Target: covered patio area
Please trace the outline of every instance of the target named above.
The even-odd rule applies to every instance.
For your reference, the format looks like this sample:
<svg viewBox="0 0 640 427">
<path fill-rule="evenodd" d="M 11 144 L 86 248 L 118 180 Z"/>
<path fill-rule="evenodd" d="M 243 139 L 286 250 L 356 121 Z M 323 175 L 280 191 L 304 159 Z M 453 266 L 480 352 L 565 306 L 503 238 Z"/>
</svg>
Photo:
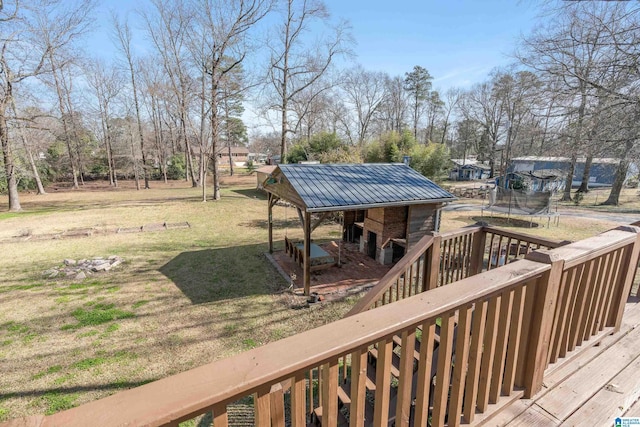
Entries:
<svg viewBox="0 0 640 427">
<path fill-rule="evenodd" d="M 268 194 L 269 253 L 273 253 L 273 208 L 278 201 L 283 200 L 294 206 L 303 229 L 303 242 L 284 242 L 288 252 L 302 267 L 303 284 L 305 296 L 310 294 L 311 270 L 333 265 L 331 257 L 320 248 L 313 246 L 311 234 L 331 212 L 341 212 L 342 239 L 358 244 L 358 250 L 365 253 L 381 264 L 389 264 L 402 255 L 429 232 L 439 230 L 440 209 L 445 203 L 455 200 L 454 196 L 406 165 L 402 164 L 294 164 L 278 166 L 262 183 L 262 187 Z"/>
</svg>

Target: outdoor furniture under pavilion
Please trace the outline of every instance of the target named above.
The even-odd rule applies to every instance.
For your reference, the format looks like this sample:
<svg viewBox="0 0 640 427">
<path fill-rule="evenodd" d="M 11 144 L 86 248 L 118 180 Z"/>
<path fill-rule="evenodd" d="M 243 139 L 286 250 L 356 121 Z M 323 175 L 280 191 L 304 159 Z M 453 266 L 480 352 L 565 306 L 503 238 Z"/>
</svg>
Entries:
<svg viewBox="0 0 640 427">
<path fill-rule="evenodd" d="M 310 274 L 313 264 L 311 233 L 330 212 L 344 212 L 343 237 L 354 236 L 355 231 L 360 239 L 360 249 L 383 264 L 392 262 L 394 251 L 407 251 L 425 235 L 439 228 L 440 207 L 445 203 L 455 200 L 455 196 L 403 163 L 391 164 L 281 164 L 262 182 L 262 187 L 268 194 L 268 215 L 269 251 L 273 253 L 273 208 L 279 200 L 284 200 L 295 206 L 304 231 L 304 239 L 301 248 L 286 241 L 287 250 L 294 254 L 300 249 L 304 274 L 304 294 L 310 294 Z M 312 214 L 318 215 L 312 222 Z"/>
</svg>

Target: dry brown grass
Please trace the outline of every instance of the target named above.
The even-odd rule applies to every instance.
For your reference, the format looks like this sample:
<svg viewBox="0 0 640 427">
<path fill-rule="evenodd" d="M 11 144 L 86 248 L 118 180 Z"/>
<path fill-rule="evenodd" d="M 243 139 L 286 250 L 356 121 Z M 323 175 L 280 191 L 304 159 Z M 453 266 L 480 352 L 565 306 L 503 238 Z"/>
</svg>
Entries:
<svg viewBox="0 0 640 427">
<path fill-rule="evenodd" d="M 224 186 L 222 201 L 201 203 L 199 189 L 192 189 L 183 183 L 163 184 L 153 182 L 153 189 L 144 191 L 122 188 L 116 191 L 96 191 L 92 188 L 75 191 L 56 191 L 46 196 L 22 195 L 24 214 L 0 216 L 0 412 L 0 420 L 31 414 L 56 411 L 200 365 L 319 325 L 340 317 L 349 307 L 349 302 L 333 303 L 309 310 L 292 310 L 291 305 L 299 305 L 301 298 L 282 292 L 288 285 L 275 271 L 263 255 L 267 248 L 266 203 L 261 194 L 252 189 L 255 177 L 245 178 Z M 80 281 L 43 278 L 42 272 L 68 258 L 85 258 L 112 255 L 121 255 L 127 261 L 121 268 Z M 78 228 L 104 230 L 166 222 L 188 221 L 192 228 L 133 234 L 96 234 L 91 237 L 62 240 L 24 241 L 13 236 L 52 233 Z M 134 314 L 133 317 L 67 329 L 62 327 L 78 323 L 73 314 L 75 310 L 94 311 L 97 304 L 113 304 L 114 309 Z M 283 226 L 275 229 L 275 240 L 279 242 L 287 232 L 290 236 L 301 235 L 301 230 L 291 220 L 286 230 L 284 219 L 294 217 L 293 209 L 276 208 L 275 217 Z M 313 235 L 317 238 L 326 238 L 336 234 L 336 226 L 321 226 Z"/>
</svg>

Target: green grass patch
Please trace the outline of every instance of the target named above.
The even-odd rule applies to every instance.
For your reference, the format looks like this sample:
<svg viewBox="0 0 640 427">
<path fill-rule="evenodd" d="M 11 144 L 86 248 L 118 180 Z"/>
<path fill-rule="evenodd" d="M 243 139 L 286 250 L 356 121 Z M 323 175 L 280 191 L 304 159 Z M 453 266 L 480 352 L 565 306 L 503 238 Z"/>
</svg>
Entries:
<svg viewBox="0 0 640 427">
<path fill-rule="evenodd" d="M 51 415 L 58 412 L 71 408 L 75 406 L 75 402 L 78 397 L 78 393 L 73 393 L 69 394 L 58 392 L 49 392 L 44 395 L 43 399 L 47 407 L 45 411 L 45 415 Z"/>
<path fill-rule="evenodd" d="M 99 331 L 97 330 L 92 330 L 84 332 L 78 334 L 77 337 L 80 338 L 88 337 L 93 336 L 99 334 Z"/>
<path fill-rule="evenodd" d="M 249 338 L 242 341 L 243 345 L 246 349 L 251 349 L 256 347 L 257 345 L 257 344 L 254 339 Z"/>
<path fill-rule="evenodd" d="M 32 283 L 34 284 L 20 285 L 12 285 L 4 286 L 0 287 L 0 294 L 12 291 L 21 290 L 28 290 L 36 288 L 39 288 L 45 285 L 44 283 Z"/>
<path fill-rule="evenodd" d="M 85 289 L 91 287 L 103 286 L 107 283 L 97 280 L 93 280 L 91 281 L 86 281 L 77 283 L 73 283 L 68 286 L 67 289 L 75 290 L 78 289 Z"/>
<path fill-rule="evenodd" d="M 120 290 L 122 288 L 119 286 L 109 286 L 111 287 L 107 287 L 106 290 L 109 293 L 114 293 Z"/>
<path fill-rule="evenodd" d="M 5 323 L 3 326 L 9 334 L 14 335 L 24 334 L 29 332 L 29 327 L 25 325 L 12 321 Z"/>
<path fill-rule="evenodd" d="M 133 309 L 136 309 L 148 303 L 150 301 L 145 300 L 142 300 L 135 302 L 132 306 Z"/>
<path fill-rule="evenodd" d="M 5 339 L 7 340 L 0 341 L 0 347 L 1 347 L 7 346 L 13 343 L 13 340 L 11 339 Z"/>
<path fill-rule="evenodd" d="M 4 408 L 0 408 L 0 421 L 5 421 L 8 417 L 8 413 L 9 413 L 8 409 Z"/>
<path fill-rule="evenodd" d="M 28 333 L 22 337 L 22 342 L 26 344 L 29 343 L 39 336 L 38 334 L 34 332 L 29 332 L 31 333 Z"/>
<path fill-rule="evenodd" d="M 69 373 L 55 379 L 54 382 L 55 385 L 61 385 L 69 381 L 73 380 L 76 376 L 75 374 Z"/>
<path fill-rule="evenodd" d="M 69 302 L 70 302 L 70 296 L 68 295 L 64 295 L 66 296 L 59 297 L 55 299 L 56 304 L 65 304 Z"/>
<path fill-rule="evenodd" d="M 54 365 L 45 370 L 38 373 L 32 376 L 32 380 L 36 380 L 45 376 L 53 374 L 61 371 L 63 366 L 59 365 Z"/>
<path fill-rule="evenodd" d="M 115 308 L 114 304 L 107 304 L 99 303 L 88 309 L 78 308 L 70 314 L 77 320 L 78 324 L 67 324 L 62 327 L 63 330 L 76 329 L 83 327 L 100 325 L 111 321 L 135 317 L 133 312 L 126 311 Z"/>
<path fill-rule="evenodd" d="M 74 363 L 71 366 L 71 368 L 79 370 L 87 370 L 97 366 L 99 366 L 107 362 L 107 359 L 103 357 L 97 357 L 93 358 L 87 358 Z"/>
<path fill-rule="evenodd" d="M 114 324 L 111 324 L 105 329 L 105 333 L 111 333 L 116 331 L 120 329 L 120 325 L 116 323 L 112 323 Z"/>
</svg>

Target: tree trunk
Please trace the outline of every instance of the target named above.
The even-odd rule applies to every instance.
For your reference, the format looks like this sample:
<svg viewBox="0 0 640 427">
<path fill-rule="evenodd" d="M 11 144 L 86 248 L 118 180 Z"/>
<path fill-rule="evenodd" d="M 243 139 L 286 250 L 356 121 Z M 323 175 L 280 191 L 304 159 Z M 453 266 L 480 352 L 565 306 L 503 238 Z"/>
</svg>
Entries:
<svg viewBox="0 0 640 427">
<path fill-rule="evenodd" d="M 29 163 L 36 182 L 37 190 L 37 195 L 42 195 L 46 194 L 33 156 L 32 151 L 29 147 L 24 127 L 20 120 L 18 118 L 18 128 L 23 145 L 28 158 Z M 17 119 L 17 109 L 15 104 L 15 100 L 11 97 L 11 103 L 13 111 Z"/>
<path fill-rule="evenodd" d="M 601 204 L 605 205 L 612 205 L 617 206 L 619 203 L 619 198 L 626 176 L 629 165 L 629 161 L 626 159 L 622 159 L 619 163 L 618 167 L 616 171 L 615 177 L 610 194 L 606 201 Z"/>
<path fill-rule="evenodd" d="M 50 53 L 49 58 L 57 94 L 58 98 L 59 106 L 63 128 L 64 138 L 67 146 L 73 179 L 73 186 L 75 189 L 79 188 L 76 165 L 71 144 L 66 114 L 64 107 L 64 100 L 61 86 L 59 81 L 57 69 L 52 53 Z"/>
<path fill-rule="evenodd" d="M 134 176 L 136 186 L 136 190 L 140 190 L 141 189 L 139 179 L 137 164 L 137 162 L 135 154 L 134 142 L 134 138 L 132 133 L 130 133 L 130 144 L 132 161 Z"/>
<path fill-rule="evenodd" d="M 15 170 L 13 162 L 12 154 L 10 150 L 8 136 L 8 130 L 6 120 L 6 112 L 5 105 L 0 105 L 0 144 L 2 149 L 5 172 L 8 190 L 9 206 L 9 210 L 14 212 L 22 210 L 19 200 L 19 195 L 17 187 L 17 180 L 15 174 Z M 7 98 L 11 96 L 11 87 L 9 83 Z"/>
<path fill-rule="evenodd" d="M 185 106 L 181 106 L 181 122 L 182 132 L 185 143 L 185 151 L 187 171 L 187 181 L 190 177 L 192 184 L 193 189 L 198 186 L 193 165 L 193 161 L 191 151 L 191 145 L 187 134 L 186 123 L 186 113 L 184 110 Z"/>
<path fill-rule="evenodd" d="M 287 109 L 288 107 L 287 102 L 286 95 L 283 95 L 282 104 L 282 110 L 281 133 L 281 150 L 280 161 L 283 165 L 287 163 L 286 159 L 287 155 L 287 142 L 286 138 L 287 132 Z M 282 92 L 286 94 L 286 89 Z"/>
<path fill-rule="evenodd" d="M 131 76 L 132 87 L 134 99 L 134 105 L 136 113 L 137 125 L 138 130 L 138 134 L 140 141 L 140 147 L 141 153 L 142 165 L 144 184 L 144 189 L 149 189 L 149 179 L 148 174 L 146 157 L 144 143 L 144 138 L 138 98 L 137 93 L 137 89 L 135 77 L 134 68 L 131 58 L 128 55 L 128 59 Z"/>
<path fill-rule="evenodd" d="M 573 176 L 575 171 L 575 167 L 577 159 L 577 155 L 574 153 L 571 158 L 570 166 L 567 174 L 565 182 L 565 186 L 561 200 L 562 201 L 572 201 L 571 195 L 571 191 L 573 180 Z"/>
<path fill-rule="evenodd" d="M 215 201 L 220 199 L 219 167 L 217 159 L 217 147 L 219 136 L 218 97 L 217 99 L 218 91 L 218 85 L 216 79 L 217 70 L 212 67 L 211 74 L 211 101 L 210 99 L 211 107 L 211 119 L 210 123 L 212 143 L 211 147 L 212 151 L 213 173 L 213 200 Z"/>
<path fill-rule="evenodd" d="M 118 187 L 116 168 L 115 162 L 113 156 L 113 151 L 111 141 L 111 133 L 110 126 L 108 122 L 108 118 L 107 117 L 106 126 L 106 134 L 105 140 L 107 153 L 107 157 L 109 165 L 109 169 L 111 174 L 110 178 L 110 182 L 114 187 Z"/>
<path fill-rule="evenodd" d="M 577 192 L 585 193 L 589 191 L 589 184 L 590 170 L 592 165 L 593 159 L 593 155 L 589 154 L 586 159 L 583 173 L 582 178 L 581 184 Z"/>
</svg>

